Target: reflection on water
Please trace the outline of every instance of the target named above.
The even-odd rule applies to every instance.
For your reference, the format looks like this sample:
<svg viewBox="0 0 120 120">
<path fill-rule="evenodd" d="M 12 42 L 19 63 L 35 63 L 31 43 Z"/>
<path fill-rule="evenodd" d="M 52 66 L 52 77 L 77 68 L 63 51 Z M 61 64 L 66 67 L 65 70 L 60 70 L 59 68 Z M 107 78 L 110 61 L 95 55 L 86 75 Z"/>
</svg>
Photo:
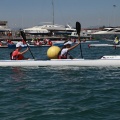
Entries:
<svg viewBox="0 0 120 120">
<path fill-rule="evenodd" d="M 24 72 L 18 67 L 13 67 L 12 69 L 13 75 L 12 73 L 11 78 L 15 81 L 20 82 L 25 76 L 25 72 Z"/>
</svg>

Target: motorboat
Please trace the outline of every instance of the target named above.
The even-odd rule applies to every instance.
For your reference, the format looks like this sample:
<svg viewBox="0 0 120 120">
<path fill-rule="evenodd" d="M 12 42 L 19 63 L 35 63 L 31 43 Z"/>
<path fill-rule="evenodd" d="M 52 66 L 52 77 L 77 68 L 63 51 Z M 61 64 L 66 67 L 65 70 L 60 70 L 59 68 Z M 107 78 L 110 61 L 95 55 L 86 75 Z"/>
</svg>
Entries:
<svg viewBox="0 0 120 120">
<path fill-rule="evenodd" d="M 57 31 L 62 32 L 60 31 L 64 32 L 62 31 L 67 32 L 72 32 L 77 30 L 71 27 L 71 26 L 67 24 L 66 26 L 55 24 L 54 25 L 50 22 L 44 22 L 43 24 L 29 28 L 24 29 L 22 30 L 26 33 L 33 34 L 48 34 L 52 32 L 57 32 L 55 31 L 59 32 Z"/>
<path fill-rule="evenodd" d="M 111 27 L 107 27 L 109 28 L 105 28 L 99 31 L 92 33 L 92 36 L 96 38 L 103 38 L 110 39 L 114 39 L 116 35 L 117 36 L 120 37 L 120 28 L 116 27 L 117 28 Z"/>
<path fill-rule="evenodd" d="M 50 32 L 46 29 L 45 29 L 40 26 L 34 26 L 34 27 L 23 29 L 26 34 L 34 34 L 32 35 L 39 34 L 49 34 Z"/>
<path fill-rule="evenodd" d="M 82 40 L 83 38 L 86 39 L 91 39 L 93 37 L 85 31 L 81 31 L 80 36 Z M 77 32 L 72 32 L 69 36 L 72 38 L 78 38 L 78 36 Z"/>
<path fill-rule="evenodd" d="M 41 25 L 41 26 L 42 29 L 46 29 L 50 31 L 76 31 L 76 29 L 74 29 L 69 25 L 67 24 L 66 26 L 55 24 L 53 24 L 49 22 L 47 24 Z"/>
<path fill-rule="evenodd" d="M 95 32 L 96 33 L 92 33 L 95 35 L 96 34 L 120 34 L 120 28 L 104 28 L 103 30 Z"/>
</svg>

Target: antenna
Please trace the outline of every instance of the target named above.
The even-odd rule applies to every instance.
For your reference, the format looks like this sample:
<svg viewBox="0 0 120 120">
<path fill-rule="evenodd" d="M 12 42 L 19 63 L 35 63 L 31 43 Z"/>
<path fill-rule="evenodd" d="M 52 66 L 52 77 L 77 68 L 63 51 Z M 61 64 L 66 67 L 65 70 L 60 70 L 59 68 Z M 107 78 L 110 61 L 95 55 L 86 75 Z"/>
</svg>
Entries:
<svg viewBox="0 0 120 120">
<path fill-rule="evenodd" d="M 52 0 L 52 4 L 53 10 L 53 26 L 54 24 L 54 1 Z"/>
</svg>

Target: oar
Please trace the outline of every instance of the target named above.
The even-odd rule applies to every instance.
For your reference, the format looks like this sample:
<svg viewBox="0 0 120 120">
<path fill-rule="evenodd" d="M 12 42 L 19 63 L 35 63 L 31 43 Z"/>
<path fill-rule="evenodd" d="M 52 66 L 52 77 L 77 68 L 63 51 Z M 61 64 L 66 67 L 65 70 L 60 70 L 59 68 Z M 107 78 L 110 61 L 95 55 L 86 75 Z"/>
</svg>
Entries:
<svg viewBox="0 0 120 120">
<path fill-rule="evenodd" d="M 80 37 L 81 28 L 81 24 L 78 22 L 76 22 L 76 29 L 78 36 L 78 38 L 80 42 L 80 46 L 81 58 L 83 58 L 82 50 Z"/>
<path fill-rule="evenodd" d="M 28 47 L 31 54 L 33 58 L 34 60 L 35 58 L 32 53 L 31 50 L 26 41 L 26 36 L 24 32 L 22 31 L 20 31 L 21 35 L 23 39 L 26 43 L 27 47 Z"/>
</svg>

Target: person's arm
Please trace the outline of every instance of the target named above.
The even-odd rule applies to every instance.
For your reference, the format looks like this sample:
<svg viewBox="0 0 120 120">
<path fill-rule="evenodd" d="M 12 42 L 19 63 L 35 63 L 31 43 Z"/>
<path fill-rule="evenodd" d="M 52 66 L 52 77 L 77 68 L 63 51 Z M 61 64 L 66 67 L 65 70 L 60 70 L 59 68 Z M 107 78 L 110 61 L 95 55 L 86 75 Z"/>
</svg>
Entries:
<svg viewBox="0 0 120 120">
<path fill-rule="evenodd" d="M 69 51 L 73 49 L 79 45 L 80 43 L 81 42 L 78 43 L 73 46 L 69 48 L 68 47 L 68 51 Z"/>
<path fill-rule="evenodd" d="M 20 53 L 22 54 L 26 53 L 29 49 L 28 47 L 27 49 Z"/>
</svg>

